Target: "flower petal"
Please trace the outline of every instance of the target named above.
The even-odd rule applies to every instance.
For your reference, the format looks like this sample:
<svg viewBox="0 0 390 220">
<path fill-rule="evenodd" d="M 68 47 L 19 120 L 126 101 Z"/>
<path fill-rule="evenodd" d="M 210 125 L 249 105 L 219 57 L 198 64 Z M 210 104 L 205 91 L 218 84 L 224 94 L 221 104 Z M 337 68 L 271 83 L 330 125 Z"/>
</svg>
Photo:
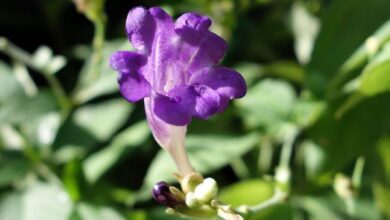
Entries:
<svg viewBox="0 0 390 220">
<path fill-rule="evenodd" d="M 244 78 L 237 72 L 231 69 L 223 67 L 211 67 L 199 72 L 191 77 L 190 83 L 198 83 L 206 85 L 211 88 L 215 90 L 220 96 L 228 98 L 230 100 L 235 98 L 239 98 L 243 97 L 246 93 L 246 84 Z"/>
<path fill-rule="evenodd" d="M 191 115 L 201 119 L 206 119 L 217 112 L 219 108 L 221 103 L 220 96 L 212 89 L 204 85 L 196 84 L 189 86 L 181 86 L 177 87 L 169 92 L 169 96 L 158 94 L 155 98 L 155 105 L 153 109 L 157 116 L 168 123 L 175 125 L 185 125 L 189 123 L 191 119 Z"/>
<path fill-rule="evenodd" d="M 138 50 L 146 52 L 150 51 L 153 41 L 156 29 L 156 25 L 155 21 L 153 17 L 148 10 L 142 7 L 136 7 L 129 11 L 126 21 L 126 30 L 128 37 L 134 48 Z"/>
<path fill-rule="evenodd" d="M 200 84 L 195 84 L 193 88 L 196 92 L 196 101 L 194 110 L 193 114 L 194 116 L 202 119 L 206 119 L 208 118 L 217 112 L 221 103 L 220 96 L 212 89 L 207 86 Z"/>
<path fill-rule="evenodd" d="M 111 55 L 110 60 L 111 67 L 115 70 L 121 72 L 137 72 L 139 68 L 143 66 L 146 62 L 146 57 L 143 55 L 134 52 L 126 51 L 118 51 Z"/>
<path fill-rule="evenodd" d="M 157 94 L 154 98 L 155 105 L 153 109 L 154 113 L 160 118 L 167 123 L 178 126 L 188 125 L 191 120 L 191 116 L 193 104 L 193 97 L 189 97 L 186 101 L 189 105 L 186 105 L 186 103 L 182 102 L 177 98 L 172 98 L 161 94 Z M 183 97 L 186 95 L 185 93 Z"/>
<path fill-rule="evenodd" d="M 187 67 L 185 72 L 193 73 L 202 68 L 215 65 L 221 60 L 225 53 L 227 49 L 227 45 L 224 39 L 213 33 L 208 30 L 208 28 L 211 24 L 211 20 L 207 17 L 194 13 L 186 13 L 178 18 L 175 24 L 175 28 L 177 33 L 180 37 L 181 49 L 180 51 L 182 59 L 187 63 Z"/>
<path fill-rule="evenodd" d="M 140 74 L 142 66 L 146 63 L 146 58 L 144 55 L 133 52 L 127 51 L 119 51 L 110 56 L 110 63 L 113 69 L 117 70 L 119 73 L 119 77 L 118 81 L 120 85 L 120 91 L 127 100 L 131 102 L 136 102 L 150 94 L 151 87 L 148 81 Z"/>
<path fill-rule="evenodd" d="M 148 81 L 146 81 L 144 77 L 141 75 L 137 73 L 120 73 L 120 77 L 119 77 L 118 81 L 120 85 L 120 91 L 123 96 L 130 102 L 135 102 L 140 100 L 150 95 L 151 87 Z"/>
</svg>

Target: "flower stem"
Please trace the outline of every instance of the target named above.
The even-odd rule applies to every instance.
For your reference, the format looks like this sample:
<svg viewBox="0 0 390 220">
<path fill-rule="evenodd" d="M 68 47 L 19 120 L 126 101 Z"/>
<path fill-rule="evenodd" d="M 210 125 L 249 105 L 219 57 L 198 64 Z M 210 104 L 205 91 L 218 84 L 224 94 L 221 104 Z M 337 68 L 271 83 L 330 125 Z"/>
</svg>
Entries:
<svg viewBox="0 0 390 220">
<path fill-rule="evenodd" d="M 285 200 L 287 196 L 287 193 L 281 190 L 277 189 L 274 194 L 271 198 L 267 200 L 262 203 L 258 204 L 254 206 L 248 207 L 249 212 L 252 213 L 256 213 L 261 211 L 269 207 L 279 203 Z"/>
<path fill-rule="evenodd" d="M 284 142 L 282 146 L 282 149 L 279 162 L 279 166 L 282 167 L 289 167 L 290 160 L 292 155 L 293 147 L 294 142 L 296 137 L 298 134 L 298 132 L 296 128 L 290 128 L 286 135 Z"/>
</svg>

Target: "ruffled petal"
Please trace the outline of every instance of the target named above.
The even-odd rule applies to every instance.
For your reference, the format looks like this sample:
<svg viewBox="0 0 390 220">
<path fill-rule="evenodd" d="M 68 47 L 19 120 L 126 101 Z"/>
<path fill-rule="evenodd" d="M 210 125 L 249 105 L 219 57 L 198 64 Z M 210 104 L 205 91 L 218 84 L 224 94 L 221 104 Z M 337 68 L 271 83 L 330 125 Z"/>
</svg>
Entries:
<svg viewBox="0 0 390 220">
<path fill-rule="evenodd" d="M 196 84 L 192 87 L 196 93 L 196 97 L 195 106 L 193 113 L 194 116 L 198 118 L 205 119 L 206 119 L 213 115 L 218 111 L 219 107 L 221 104 L 221 100 L 219 95 L 212 89 L 207 86 L 200 84 Z"/>
<path fill-rule="evenodd" d="M 150 95 L 151 87 L 148 81 L 146 81 L 144 77 L 141 75 L 137 73 L 120 73 L 120 76 L 118 80 L 120 87 L 120 91 L 124 98 L 130 102 L 136 102 Z"/>
<path fill-rule="evenodd" d="M 180 40 L 178 43 L 180 48 L 180 54 L 181 58 L 186 64 L 186 74 L 191 74 L 205 67 L 212 66 L 218 63 L 223 57 L 227 49 L 227 44 L 222 38 L 208 30 L 209 26 L 211 25 L 211 21 L 208 17 L 202 16 L 196 13 L 186 13 L 178 18 L 175 24 L 176 33 L 180 36 Z"/>
<path fill-rule="evenodd" d="M 141 73 L 142 68 L 146 62 L 146 57 L 143 55 L 135 52 L 125 51 L 119 51 L 110 56 L 110 61 L 111 67 L 119 72 L 119 76 L 118 81 L 120 85 L 120 91 L 127 100 L 131 102 L 135 102 L 140 100 L 149 95 L 151 90 L 151 86 L 149 82 L 145 79 Z"/>
<path fill-rule="evenodd" d="M 119 72 L 128 72 L 126 73 L 134 72 L 138 72 L 140 67 L 142 67 L 146 62 L 146 58 L 144 55 L 133 52 L 127 51 L 118 51 L 111 55 L 110 60 L 111 67 L 115 70 Z"/>
<path fill-rule="evenodd" d="M 194 95 L 189 91 L 185 90 L 180 96 L 173 97 L 169 97 L 164 95 L 158 94 L 154 97 L 155 104 L 153 110 L 156 115 L 163 120 L 168 123 L 174 125 L 181 126 L 189 124 L 191 120 L 191 117 L 195 100 L 194 99 Z"/>
<path fill-rule="evenodd" d="M 148 10 L 142 7 L 136 7 L 129 11 L 126 21 L 126 30 L 128 37 L 134 48 L 135 48 L 146 53 L 150 51 L 154 38 L 156 30 L 156 25 L 155 21 L 153 17 Z"/>
<path fill-rule="evenodd" d="M 199 72 L 191 77 L 190 83 L 198 83 L 206 85 L 211 88 L 215 90 L 219 95 L 227 98 L 230 100 L 235 98 L 239 98 L 243 97 L 246 93 L 246 84 L 244 78 L 237 72 L 231 69 L 223 67 L 211 67 Z"/>
<path fill-rule="evenodd" d="M 168 123 L 175 125 L 184 125 L 188 124 L 191 120 L 191 116 L 193 116 L 202 119 L 207 119 L 218 111 L 221 103 L 220 96 L 212 89 L 204 85 L 197 84 L 189 86 L 181 86 L 177 87 L 169 92 L 169 96 L 159 94 L 154 98 L 155 102 L 154 111 L 157 116 Z"/>
</svg>

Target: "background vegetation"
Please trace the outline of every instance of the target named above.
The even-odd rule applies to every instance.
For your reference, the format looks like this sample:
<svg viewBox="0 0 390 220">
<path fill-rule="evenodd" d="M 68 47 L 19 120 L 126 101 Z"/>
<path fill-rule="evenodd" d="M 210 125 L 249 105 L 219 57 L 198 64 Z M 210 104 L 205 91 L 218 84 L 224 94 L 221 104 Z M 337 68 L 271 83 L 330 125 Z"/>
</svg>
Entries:
<svg viewBox="0 0 390 220">
<path fill-rule="evenodd" d="M 151 137 L 145 118 L 142 103 L 132 104 L 126 102 L 119 96 L 115 73 L 108 66 L 108 55 L 119 49 L 132 49 L 124 34 L 124 23 L 128 10 L 135 6 L 162 6 L 174 16 L 190 11 L 196 11 L 210 16 L 214 21 L 212 29 L 226 39 L 231 47 L 222 64 L 235 68 L 245 76 L 249 87 L 247 96 L 233 103 L 227 111 L 207 121 L 195 121 L 189 126 L 188 150 L 195 168 L 203 174 L 217 179 L 221 189 L 220 199 L 235 206 L 242 204 L 252 205 L 269 199 L 280 181 L 290 197 L 286 202 L 265 209 L 251 219 L 390 219 L 390 0 L 212 0 L 160 0 L 145 1 L 95 0 L 77 1 L 79 14 L 74 3 L 68 0 L 16 0 L 0 2 L 0 220 L 117 220 L 172 219 L 151 198 L 150 191 L 153 184 L 161 180 L 173 181 L 174 165 Z"/>
</svg>

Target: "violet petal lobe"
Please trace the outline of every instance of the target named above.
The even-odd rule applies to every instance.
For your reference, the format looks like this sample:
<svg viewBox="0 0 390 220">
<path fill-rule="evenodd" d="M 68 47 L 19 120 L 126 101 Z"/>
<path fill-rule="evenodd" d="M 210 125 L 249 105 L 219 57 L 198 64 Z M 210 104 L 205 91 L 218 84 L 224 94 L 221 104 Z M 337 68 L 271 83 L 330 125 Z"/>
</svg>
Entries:
<svg viewBox="0 0 390 220">
<path fill-rule="evenodd" d="M 158 117 L 171 124 L 180 126 L 188 124 L 190 121 L 192 116 L 203 119 L 206 119 L 217 112 L 219 108 L 220 104 L 220 97 L 217 92 L 210 88 L 204 85 L 199 84 L 195 84 L 190 86 L 181 86 L 177 87 L 169 92 L 168 96 L 162 95 L 160 94 L 155 97 L 155 105 L 153 110 Z"/>
<path fill-rule="evenodd" d="M 211 67 L 199 72 L 191 77 L 190 82 L 193 83 L 198 83 L 206 85 L 211 88 L 215 90 L 220 95 L 229 99 L 230 100 L 235 98 L 239 98 L 243 97 L 246 93 L 246 84 L 244 78 L 237 72 L 231 69 L 223 67 Z"/>
<path fill-rule="evenodd" d="M 111 55 L 110 60 L 111 67 L 115 70 L 119 72 L 139 72 L 139 68 L 141 68 L 146 62 L 146 58 L 144 55 L 136 53 L 137 52 L 123 51 L 118 51 Z"/>
<path fill-rule="evenodd" d="M 154 97 L 155 105 L 153 110 L 156 115 L 163 120 L 169 123 L 177 126 L 181 126 L 186 125 L 190 122 L 191 118 L 191 113 L 190 108 L 192 108 L 193 104 L 189 105 L 183 104 L 180 100 L 163 95 L 159 94 Z M 191 100 L 187 100 L 192 102 L 192 97 L 191 96 Z"/>
<path fill-rule="evenodd" d="M 120 91 L 123 96 L 130 102 L 136 102 L 150 95 L 151 88 L 149 82 L 145 80 L 143 76 L 138 74 L 121 73 L 119 80 L 118 79 L 120 86 Z"/>
<path fill-rule="evenodd" d="M 149 83 L 140 73 L 142 68 L 146 62 L 144 55 L 133 52 L 127 51 L 119 51 L 110 56 L 110 63 L 113 69 L 117 70 L 119 72 L 119 76 L 118 81 L 120 85 L 120 92 L 127 100 L 131 102 L 135 102 L 140 100 L 150 95 L 151 87 Z"/>
<path fill-rule="evenodd" d="M 126 30 L 128 37 L 134 48 L 145 53 L 150 52 L 155 34 L 156 26 L 155 22 L 152 16 L 147 9 L 141 7 L 137 7 L 129 11 L 126 21 Z"/>
<path fill-rule="evenodd" d="M 199 15 L 195 13 L 186 13 L 178 18 L 175 24 L 175 29 L 178 36 L 180 36 L 180 50 L 182 59 L 186 64 L 186 74 L 191 74 L 198 71 L 203 68 L 215 65 L 222 59 L 227 49 L 227 44 L 222 38 L 207 29 L 211 25 L 211 21 L 208 17 Z"/>
</svg>

